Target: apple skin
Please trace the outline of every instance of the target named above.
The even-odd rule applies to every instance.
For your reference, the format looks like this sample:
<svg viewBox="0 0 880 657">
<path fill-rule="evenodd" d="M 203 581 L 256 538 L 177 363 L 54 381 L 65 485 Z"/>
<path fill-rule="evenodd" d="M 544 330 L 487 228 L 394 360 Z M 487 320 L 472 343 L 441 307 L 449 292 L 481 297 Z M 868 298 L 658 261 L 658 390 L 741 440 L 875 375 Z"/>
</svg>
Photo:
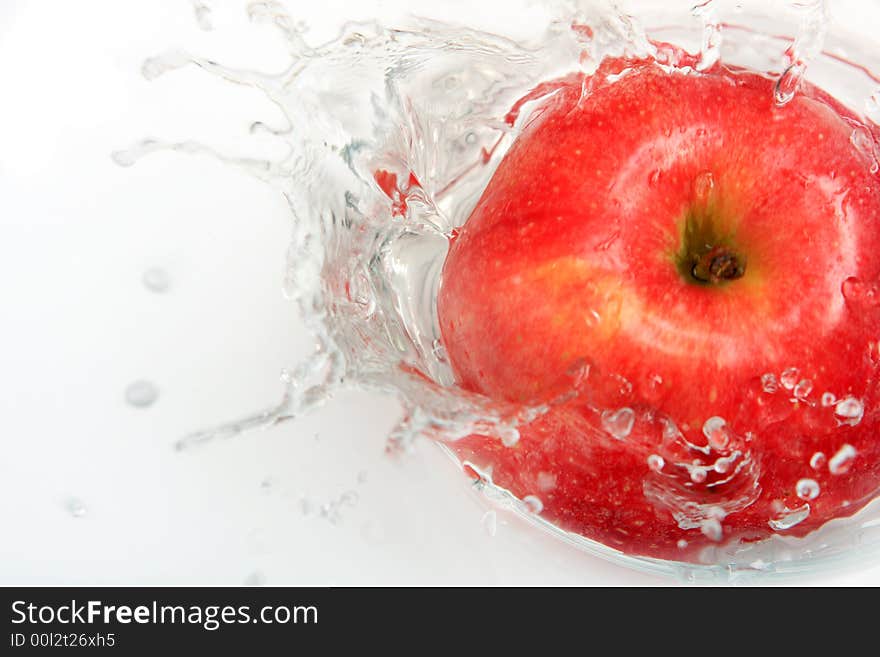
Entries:
<svg viewBox="0 0 880 657">
<path fill-rule="evenodd" d="M 730 540 L 755 541 L 775 533 L 802 536 L 835 517 L 852 514 L 873 498 L 880 487 L 880 442 L 877 438 L 880 349 L 880 184 L 869 155 L 853 146 L 853 132 L 873 141 L 876 129 L 807 82 L 784 108 L 773 105 L 773 79 L 745 70 L 716 66 L 704 73 L 669 71 L 651 60 L 606 60 L 591 78 L 564 79 L 531 115 L 449 249 L 438 299 L 438 323 L 458 385 L 498 401 L 548 405 L 548 412 L 520 429 L 520 441 L 508 448 L 495 437 L 473 435 L 452 444 L 461 460 L 492 473 L 493 482 L 518 496 L 535 495 L 543 502 L 542 517 L 562 527 L 630 554 L 695 561 L 704 547 Z M 717 246 L 741 268 L 706 274 L 718 264 Z"/>
</svg>

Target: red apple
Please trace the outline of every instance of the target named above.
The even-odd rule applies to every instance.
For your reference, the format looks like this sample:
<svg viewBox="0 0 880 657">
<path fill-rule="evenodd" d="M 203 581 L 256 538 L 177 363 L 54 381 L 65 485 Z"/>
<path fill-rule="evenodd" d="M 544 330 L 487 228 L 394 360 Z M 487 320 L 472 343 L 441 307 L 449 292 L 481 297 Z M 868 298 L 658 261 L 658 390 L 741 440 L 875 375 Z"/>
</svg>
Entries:
<svg viewBox="0 0 880 657">
<path fill-rule="evenodd" d="M 785 107 L 775 106 L 772 79 L 750 71 L 717 66 L 707 72 L 669 70 L 652 61 L 609 60 L 590 78 L 567 79 L 535 110 L 449 249 L 438 302 L 440 327 L 452 367 L 460 386 L 503 402 L 550 403 L 550 411 L 521 429 L 521 440 L 509 447 L 492 437 L 473 435 L 453 445 L 463 460 L 491 470 L 494 483 L 520 496 L 538 496 L 543 517 L 567 529 L 631 554 L 693 560 L 701 547 L 729 540 L 757 540 L 776 533 L 803 535 L 836 516 L 852 514 L 880 489 L 880 441 L 877 437 L 880 316 L 880 183 L 873 154 L 874 129 L 822 91 L 806 83 Z"/>
</svg>

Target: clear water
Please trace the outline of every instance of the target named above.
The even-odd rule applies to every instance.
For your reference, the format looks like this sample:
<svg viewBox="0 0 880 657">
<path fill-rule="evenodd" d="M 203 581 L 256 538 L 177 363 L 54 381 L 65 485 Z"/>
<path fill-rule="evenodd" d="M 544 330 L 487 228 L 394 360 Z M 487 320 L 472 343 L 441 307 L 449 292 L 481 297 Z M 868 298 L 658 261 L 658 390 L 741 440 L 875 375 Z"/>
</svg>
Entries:
<svg viewBox="0 0 880 657">
<path fill-rule="evenodd" d="M 179 51 L 146 60 L 142 72 L 149 80 L 188 65 L 229 81 L 261 90 L 287 117 L 283 127 L 254 121 L 251 132 L 268 134 L 287 145 L 287 156 L 277 160 L 231 158 L 202 143 L 146 140 L 112 155 L 124 167 L 159 149 L 214 157 L 268 183 L 287 199 L 294 233 L 287 255 L 285 293 L 299 308 L 316 341 L 313 357 L 281 375 L 281 400 L 252 415 L 183 437 L 176 445 L 184 450 L 291 419 L 309 411 L 346 385 L 394 392 L 406 411 L 387 441 L 390 452 L 405 452 L 414 440 L 425 437 L 445 445 L 474 433 L 494 436 L 508 447 L 519 440 L 519 427 L 544 413 L 553 402 L 535 407 L 499 404 L 457 388 L 443 348 L 435 309 L 439 277 L 451 234 L 464 223 L 495 168 L 538 100 L 555 90 L 545 83 L 577 68 L 590 73 L 606 55 L 655 56 L 668 66 L 681 65 L 653 45 L 654 40 L 690 45 L 698 52 L 697 70 L 722 61 L 765 71 L 777 80 L 773 96 L 779 107 L 791 102 L 804 75 L 849 106 L 878 118 L 878 79 L 850 61 L 880 70 L 868 51 L 828 34 L 825 2 L 778 3 L 775 16 L 712 0 L 696 5 L 626 14 L 601 1 L 552 4 L 553 18 L 519 39 L 424 19 L 408 18 L 397 24 L 348 23 L 330 43 L 309 44 L 295 19 L 279 2 L 259 1 L 248 4 L 249 19 L 270 29 L 284 42 L 291 58 L 281 74 L 237 70 Z M 806 539 L 776 539 L 744 547 L 719 545 L 701 556 L 704 565 L 673 564 L 632 557 L 561 530 L 542 519 L 540 495 L 519 499 L 493 484 L 491 474 L 464 463 L 486 497 L 588 551 L 641 567 L 698 578 L 706 575 L 798 570 L 807 559 L 838 557 L 854 544 L 880 545 L 876 506 L 863 511 L 855 521 L 833 521 Z M 728 493 L 708 506 L 655 478 L 646 481 L 645 492 L 670 511 L 683 529 L 698 530 L 714 541 L 720 538 L 725 516 L 749 505 L 757 494 L 758 464 L 728 430 L 723 418 L 712 417 L 703 428 L 707 445 L 691 445 L 672 424 L 663 428 L 671 450 L 647 458 L 653 473 L 671 469 L 695 484 L 725 481 Z M 820 491 L 814 480 L 802 479 L 796 486 L 802 505 L 781 509 L 769 526 L 783 530 L 803 520 Z M 764 392 L 802 398 L 818 392 L 793 369 L 762 376 Z M 637 420 L 631 408 L 604 409 L 601 421 L 610 435 L 624 441 Z M 825 391 L 821 403 L 842 422 L 859 422 L 864 411 L 853 398 L 838 400 Z M 843 471 L 854 456 L 843 447 L 836 455 L 815 454 L 810 465 Z M 357 499 L 350 495 L 321 506 L 318 513 L 332 521 Z M 852 143 L 878 161 L 876 143 L 855 125 Z M 203 2 L 191 2 L 202 29 L 211 29 L 211 11 Z M 153 273 L 143 283 L 155 292 L 169 286 Z M 482 518 L 489 535 L 498 528 L 494 510 Z M 145 406 L 141 389 L 128 402 Z M 552 473 L 545 473 L 547 490 L 555 486 Z M 777 35 L 784 24 L 791 37 Z"/>
</svg>

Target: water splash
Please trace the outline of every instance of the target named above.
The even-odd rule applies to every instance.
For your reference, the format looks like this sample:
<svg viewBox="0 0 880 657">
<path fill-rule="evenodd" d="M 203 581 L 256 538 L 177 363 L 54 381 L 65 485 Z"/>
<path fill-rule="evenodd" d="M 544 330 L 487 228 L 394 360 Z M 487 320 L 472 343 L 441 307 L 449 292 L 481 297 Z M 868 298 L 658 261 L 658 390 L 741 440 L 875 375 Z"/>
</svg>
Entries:
<svg viewBox="0 0 880 657">
<path fill-rule="evenodd" d="M 306 43 L 303 28 L 277 2 L 251 2 L 248 14 L 256 24 L 270 28 L 284 43 L 291 59 L 278 75 L 235 69 L 179 50 L 147 59 L 141 72 L 149 80 L 190 65 L 229 82 L 259 90 L 286 117 L 283 126 L 253 120 L 249 131 L 270 136 L 286 145 L 286 156 L 272 160 L 231 156 L 201 142 L 146 139 L 112 155 L 124 167 L 160 150 L 213 158 L 272 185 L 288 202 L 293 228 L 284 281 L 285 296 L 297 305 L 316 342 L 313 356 L 281 374 L 281 400 L 254 414 L 183 437 L 175 446 L 183 450 L 281 423 L 308 412 L 348 385 L 394 394 L 401 399 L 405 413 L 388 440 L 389 452 L 404 453 L 421 437 L 449 443 L 474 434 L 490 436 L 509 448 L 520 441 L 520 428 L 544 415 L 559 399 L 528 406 L 500 403 L 457 389 L 440 337 L 435 305 L 441 269 L 449 242 L 469 214 L 499 160 L 528 119 L 530 107 L 559 88 L 545 82 L 570 71 L 572 61 L 589 73 L 608 55 L 656 56 L 664 67 L 676 66 L 632 16 L 613 11 L 608 4 L 583 2 L 524 40 L 418 19 L 393 29 L 374 23 L 346 23 L 335 39 L 317 46 Z M 646 465 L 645 498 L 673 515 L 682 531 L 698 530 L 715 542 L 723 539 L 723 518 L 746 509 L 760 496 L 760 464 L 750 449 L 750 436 L 736 434 L 722 417 L 710 417 L 701 428 L 705 444 L 688 437 L 670 418 L 653 417 L 623 404 L 595 411 L 609 437 L 638 448 L 640 441 L 657 440 L 640 458 Z M 801 30 L 789 51 L 790 62 L 775 91 L 787 104 L 796 92 L 806 64 L 819 56 L 824 35 L 824 2 L 803 5 Z M 703 42 L 696 70 L 705 70 L 718 63 L 723 46 L 734 45 L 742 35 L 722 33 L 713 1 L 694 8 L 703 23 Z M 814 385 L 794 367 L 760 376 L 762 392 L 807 402 Z M 560 483 L 553 471 L 538 474 L 533 493 L 514 507 L 535 517 Z M 711 195 L 716 180 L 708 170 L 694 182 L 697 197 Z M 322 505 L 318 512 L 329 519 L 340 508 L 354 504 L 351 496 Z M 840 423 L 855 424 L 853 415 L 835 399 L 834 411 Z M 585 368 L 562 399 L 571 399 L 590 372 Z M 498 521 L 492 511 L 483 518 L 493 535 Z M 485 492 L 493 489 L 490 472 L 478 479 Z M 780 51 L 769 49 L 767 71 Z M 313 504 L 304 498 L 303 513 L 313 513 Z M 798 495 L 811 492 L 798 483 Z M 696 502 L 711 496 L 712 504 Z"/>
<path fill-rule="evenodd" d="M 777 80 L 774 93 L 775 102 L 778 107 L 784 107 L 794 98 L 806 72 L 808 64 L 820 54 L 825 41 L 828 27 L 828 9 L 826 0 L 803 0 L 791 2 L 792 6 L 801 13 L 799 29 L 792 45 L 785 53 L 785 69 Z"/>
<path fill-rule="evenodd" d="M 708 70 L 720 60 L 722 41 L 722 26 L 717 14 L 714 0 L 707 0 L 693 7 L 692 14 L 701 19 L 702 25 L 701 45 L 698 62 L 696 66 L 697 70 L 702 71 Z"/>
</svg>

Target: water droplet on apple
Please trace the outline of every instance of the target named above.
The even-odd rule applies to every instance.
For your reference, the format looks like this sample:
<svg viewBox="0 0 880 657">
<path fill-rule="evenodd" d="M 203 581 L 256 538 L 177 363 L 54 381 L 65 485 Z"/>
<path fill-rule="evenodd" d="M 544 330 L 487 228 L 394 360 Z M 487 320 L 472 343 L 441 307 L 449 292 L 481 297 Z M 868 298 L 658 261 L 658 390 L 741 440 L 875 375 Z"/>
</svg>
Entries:
<svg viewBox="0 0 880 657">
<path fill-rule="evenodd" d="M 794 388 L 793 393 L 795 398 L 801 400 L 805 400 L 813 390 L 813 384 L 811 380 L 807 379 L 801 379 Z"/>
<path fill-rule="evenodd" d="M 694 466 L 690 468 L 690 477 L 691 481 L 698 484 L 703 483 L 707 480 L 708 474 L 706 468 L 703 466 Z"/>
<path fill-rule="evenodd" d="M 543 502 L 536 496 L 532 495 L 528 495 L 522 498 L 523 503 L 527 512 L 534 514 L 540 514 L 544 508 Z"/>
<path fill-rule="evenodd" d="M 688 547 L 688 541 L 684 539 L 679 539 L 676 544 L 678 548 L 678 549 L 683 550 Z"/>
<path fill-rule="evenodd" d="M 834 413 L 836 417 L 841 424 L 847 424 L 853 426 L 858 425 L 864 415 L 864 407 L 861 401 L 851 396 L 847 396 L 836 403 Z"/>
<path fill-rule="evenodd" d="M 815 480 L 807 478 L 799 480 L 796 485 L 796 493 L 798 497 L 804 500 L 814 500 L 820 493 L 820 486 Z"/>
<path fill-rule="evenodd" d="M 762 390 L 767 393 L 772 394 L 778 391 L 778 382 L 774 374 L 770 373 L 764 373 L 761 378 Z"/>
<path fill-rule="evenodd" d="M 804 504 L 794 509 L 784 507 L 778 515 L 768 521 L 771 528 L 777 531 L 784 531 L 789 529 L 804 521 L 810 515 L 810 507 L 808 503 Z"/>
<path fill-rule="evenodd" d="M 633 387 L 631 382 L 627 379 L 619 375 L 611 375 L 618 383 L 618 392 L 622 397 L 626 397 L 632 394 Z"/>
<path fill-rule="evenodd" d="M 723 534 L 723 528 L 721 523 L 718 518 L 711 517 L 703 520 L 700 524 L 700 529 L 703 535 L 707 537 L 710 540 L 717 542 L 721 541 Z"/>
<path fill-rule="evenodd" d="M 702 428 L 702 432 L 707 439 L 709 445 L 714 449 L 723 450 L 727 446 L 729 439 L 726 422 L 722 417 L 714 416 L 706 420 Z"/>
<path fill-rule="evenodd" d="M 537 487 L 542 492 L 548 492 L 554 490 L 557 485 L 557 478 L 555 474 L 541 471 L 537 474 Z"/>
<path fill-rule="evenodd" d="M 845 474 L 850 468 L 854 459 L 857 455 L 857 451 L 852 445 L 844 444 L 831 458 L 828 462 L 828 466 L 829 472 L 833 475 L 838 475 Z"/>
<path fill-rule="evenodd" d="M 830 392 L 824 392 L 821 398 L 821 405 L 824 407 L 829 407 L 835 404 L 837 400 L 834 394 Z"/>
<path fill-rule="evenodd" d="M 648 182 L 650 186 L 654 187 L 658 184 L 662 175 L 662 171 L 660 169 L 656 169 L 650 174 Z"/>
<path fill-rule="evenodd" d="M 648 466 L 651 470 L 655 472 L 661 472 L 665 465 L 665 461 L 663 457 L 656 454 L 652 454 L 647 457 L 647 462 Z"/>
<path fill-rule="evenodd" d="M 712 173 L 708 171 L 703 171 L 695 177 L 693 184 L 693 192 L 694 200 L 698 202 L 706 202 L 712 193 L 715 185 L 714 177 Z"/>
<path fill-rule="evenodd" d="M 798 88 L 806 70 L 804 62 L 796 61 L 786 68 L 785 70 L 777 80 L 774 89 L 774 99 L 777 107 L 783 107 L 789 103 L 795 96 Z"/>
<path fill-rule="evenodd" d="M 490 510 L 485 512 L 481 519 L 481 523 L 485 531 L 490 537 L 494 537 L 497 533 L 497 514 L 495 510 Z"/>
<path fill-rule="evenodd" d="M 634 425 L 635 419 L 635 412 L 630 408 L 624 407 L 614 411 L 607 410 L 602 413 L 601 419 L 603 428 L 611 435 L 618 440 L 622 440 L 629 436 Z"/>
<path fill-rule="evenodd" d="M 811 468 L 815 470 L 819 470 L 825 465 L 826 461 L 826 455 L 822 452 L 815 452 L 811 457 L 809 463 Z"/>
<path fill-rule="evenodd" d="M 799 376 L 799 370 L 795 367 L 790 367 L 783 371 L 780 377 L 780 382 L 783 387 L 788 390 L 793 390 L 797 384 Z"/>
<path fill-rule="evenodd" d="M 871 173 L 877 173 L 880 169 L 880 148 L 868 129 L 864 127 L 860 126 L 853 130 L 850 137 L 850 141 L 853 146 L 860 154 L 864 156 L 869 163 Z"/>
<path fill-rule="evenodd" d="M 727 457 L 721 457 L 716 460 L 713 467 L 716 472 L 720 474 L 724 474 L 728 473 L 739 456 L 739 452 L 737 452 Z"/>
<path fill-rule="evenodd" d="M 866 282 L 854 277 L 849 277 L 842 282 L 841 287 L 841 293 L 852 311 L 860 313 L 867 311 L 876 312 L 880 307 L 880 288 L 877 284 Z"/>
<path fill-rule="evenodd" d="M 498 426 L 496 429 L 497 435 L 505 447 L 513 447 L 519 442 L 520 436 L 520 432 L 515 427 L 509 426 Z"/>
</svg>

